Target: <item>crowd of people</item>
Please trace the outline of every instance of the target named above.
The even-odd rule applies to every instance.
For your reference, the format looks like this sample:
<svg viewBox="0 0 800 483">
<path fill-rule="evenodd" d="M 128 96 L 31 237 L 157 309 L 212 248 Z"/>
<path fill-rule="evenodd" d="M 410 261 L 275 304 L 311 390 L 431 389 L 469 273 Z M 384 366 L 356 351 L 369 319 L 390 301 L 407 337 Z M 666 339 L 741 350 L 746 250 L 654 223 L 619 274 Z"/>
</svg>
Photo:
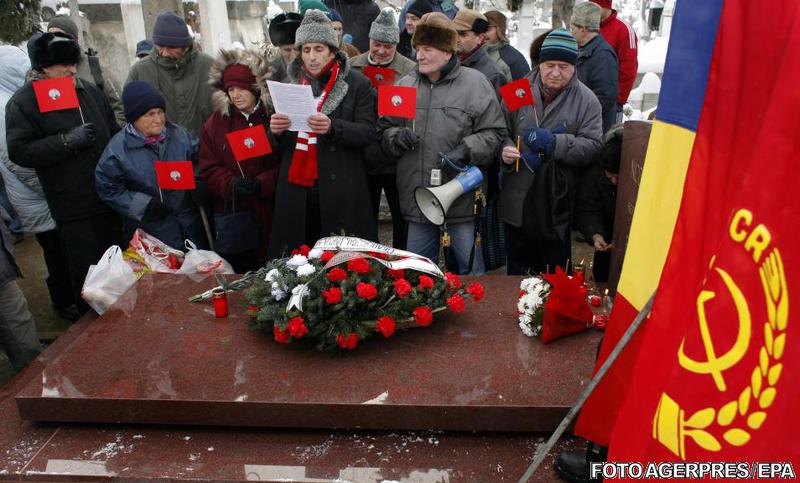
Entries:
<svg viewBox="0 0 800 483">
<path fill-rule="evenodd" d="M 87 270 L 111 244 L 125 245 L 138 227 L 179 250 L 187 239 L 199 247 L 213 246 L 240 274 L 329 234 L 346 234 L 377 241 L 378 208 L 385 195 L 392 217 L 393 245 L 438 261 L 443 247 L 448 269 L 477 275 L 505 264 L 508 274 L 540 273 L 569 265 L 573 230 L 579 230 L 600 254 L 609 251 L 618 143 L 604 143 L 604 139 L 620 139 L 615 130 L 636 73 L 636 38 L 629 26 L 618 20 L 609 0 L 586 2 L 575 7 L 570 30 L 544 32 L 531 46 L 532 69 L 523 55 L 509 44 L 503 13 L 459 9 L 449 0 L 410 0 L 397 19 L 392 9 L 380 10 L 372 0 L 302 0 L 299 13 L 282 13 L 269 22 L 269 52 L 242 49 L 222 50 L 212 57 L 196 47 L 184 20 L 170 11 L 157 16 L 151 39 L 140 42 L 121 95 L 91 67 L 93 62 L 77 43 L 77 30 L 67 17 L 54 17 L 47 30 L 30 38 L 27 54 L 15 47 L 0 46 L 0 89 L 5 125 L 0 131 L 1 168 L 9 198 L 25 231 L 34 233 L 44 252 L 52 305 L 72 321 L 89 309 L 79 295 Z M 483 171 L 483 185 L 453 202 L 441 227 L 428 220 L 415 201 L 415 188 L 444 185 L 472 166 Z M 268 81 L 310 86 L 317 110 L 298 128 L 286 113 L 276 112 L 267 85 Z M 415 119 L 377 115 L 379 80 L 374 69 L 391 72 L 389 84 L 416 88 Z M 80 108 L 41 112 L 32 81 L 72 77 Z M 36 350 L 18 351 L 30 314 L 3 302 L 2 344 L 20 364 Z M 160 190 L 154 162 L 187 161 L 194 163 L 195 189 Z M 261 125 L 270 147 L 263 155 L 240 158 L 228 135 Z M 0 297 L 23 297 L 12 281 L 18 273 L 13 257 L 13 238 L 4 235 L 0 270 L 4 284 Z M 526 80 L 535 102 L 511 110 L 500 88 L 519 79 Z M 207 209 L 209 228 L 202 220 Z"/>
</svg>

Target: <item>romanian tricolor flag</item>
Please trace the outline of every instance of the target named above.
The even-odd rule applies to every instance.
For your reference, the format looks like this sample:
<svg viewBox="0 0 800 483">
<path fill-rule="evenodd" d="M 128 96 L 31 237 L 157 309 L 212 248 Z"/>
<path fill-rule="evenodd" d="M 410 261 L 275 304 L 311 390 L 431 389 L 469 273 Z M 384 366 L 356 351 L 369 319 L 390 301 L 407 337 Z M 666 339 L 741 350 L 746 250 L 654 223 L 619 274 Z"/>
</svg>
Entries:
<svg viewBox="0 0 800 483">
<path fill-rule="evenodd" d="M 800 92 L 794 80 L 800 78 L 800 1 L 679 0 L 675 12 L 659 104 L 649 143 L 618 293 L 600 356 L 603 361 L 654 290 L 656 294 L 652 312 L 585 406 L 575 432 L 596 442 L 609 445 L 610 461 L 677 461 L 800 462 L 800 315 L 800 200 L 797 171 L 800 164 Z"/>
</svg>

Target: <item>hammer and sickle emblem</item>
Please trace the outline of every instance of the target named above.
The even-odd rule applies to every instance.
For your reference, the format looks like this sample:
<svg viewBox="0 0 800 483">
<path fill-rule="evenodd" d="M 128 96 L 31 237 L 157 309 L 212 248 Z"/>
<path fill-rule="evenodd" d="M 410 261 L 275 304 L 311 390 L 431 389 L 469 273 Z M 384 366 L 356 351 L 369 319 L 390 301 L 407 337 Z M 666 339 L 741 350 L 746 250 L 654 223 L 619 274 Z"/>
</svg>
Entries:
<svg viewBox="0 0 800 483">
<path fill-rule="evenodd" d="M 520 88 L 515 91 L 515 93 L 516 97 L 521 98 L 523 98 L 525 95 L 525 90 L 521 88 Z"/>
<path fill-rule="evenodd" d="M 61 96 L 61 94 L 59 90 L 54 88 L 55 89 L 50 89 L 48 92 L 48 97 L 49 95 L 50 99 L 55 100 L 59 99 Z"/>
<path fill-rule="evenodd" d="M 737 311 L 739 323 L 739 329 L 735 343 L 728 351 L 720 356 L 717 355 L 710 332 L 705 311 L 705 303 L 714 298 L 717 293 L 707 290 L 702 290 L 697 298 L 697 309 L 700 332 L 706 355 L 706 361 L 697 361 L 687 356 L 684 351 L 685 337 L 681 343 L 678 353 L 678 359 L 681 366 L 688 371 L 700 374 L 710 374 L 713 379 L 718 390 L 724 392 L 726 388 L 723 372 L 737 364 L 744 356 L 748 348 L 752 329 L 750 312 L 746 299 L 733 279 L 726 271 L 715 267 L 715 271 L 720 275 L 732 298 Z"/>
<path fill-rule="evenodd" d="M 396 95 L 392 97 L 391 100 L 392 105 L 396 107 L 401 105 L 402 104 L 402 100 L 401 96 L 397 95 Z"/>
<path fill-rule="evenodd" d="M 181 177 L 181 175 L 179 171 L 171 171 L 169 175 L 172 180 L 177 182 Z"/>
<path fill-rule="evenodd" d="M 255 144 L 255 142 L 252 137 L 247 137 L 249 138 L 244 139 L 244 144 L 248 149 L 252 148 Z"/>
</svg>

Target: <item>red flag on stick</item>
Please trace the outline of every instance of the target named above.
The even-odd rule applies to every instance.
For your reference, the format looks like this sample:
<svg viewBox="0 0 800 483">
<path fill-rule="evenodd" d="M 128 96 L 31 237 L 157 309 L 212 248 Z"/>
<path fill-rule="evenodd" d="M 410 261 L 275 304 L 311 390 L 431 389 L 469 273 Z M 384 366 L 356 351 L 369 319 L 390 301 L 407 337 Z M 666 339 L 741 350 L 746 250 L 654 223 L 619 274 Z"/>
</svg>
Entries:
<svg viewBox="0 0 800 483">
<path fill-rule="evenodd" d="M 155 167 L 159 189 L 180 190 L 188 190 L 195 189 L 196 185 L 194 176 L 193 165 L 191 161 L 155 161 Z"/>
<path fill-rule="evenodd" d="M 378 89 L 378 115 L 381 117 L 385 116 L 406 118 L 414 120 L 416 111 L 416 87 L 390 86 L 380 86 Z"/>
<path fill-rule="evenodd" d="M 371 66 L 365 66 L 363 69 L 363 73 L 369 78 L 372 84 L 376 89 L 383 85 L 393 85 L 395 78 L 395 71 L 390 68 L 386 68 Z"/>
<path fill-rule="evenodd" d="M 531 89 L 530 80 L 523 78 L 506 84 L 498 89 L 502 97 L 505 101 L 509 111 L 514 111 L 524 106 L 529 105 L 533 106 L 535 102 Z"/>
<path fill-rule="evenodd" d="M 47 112 L 68 109 L 79 108 L 79 103 L 75 87 L 73 77 L 64 77 L 33 81 L 33 86 L 40 112 Z"/>
<path fill-rule="evenodd" d="M 271 153 L 272 149 L 263 125 L 259 125 L 226 134 L 227 139 L 237 163 L 252 158 L 266 155 Z"/>
</svg>

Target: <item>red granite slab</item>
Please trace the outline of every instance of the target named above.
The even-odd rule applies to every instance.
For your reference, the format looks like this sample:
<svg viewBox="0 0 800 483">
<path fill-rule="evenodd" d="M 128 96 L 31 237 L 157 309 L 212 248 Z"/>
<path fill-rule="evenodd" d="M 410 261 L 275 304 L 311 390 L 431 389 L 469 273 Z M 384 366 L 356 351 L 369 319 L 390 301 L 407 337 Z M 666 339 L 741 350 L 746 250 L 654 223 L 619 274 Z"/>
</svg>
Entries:
<svg viewBox="0 0 800 483">
<path fill-rule="evenodd" d="M 321 353 L 306 345 L 276 345 L 269 335 L 249 330 L 239 309 L 243 304 L 241 293 L 230 296 L 231 317 L 216 320 L 209 305 L 187 304 L 186 298 L 211 286 L 212 280 L 195 282 L 183 277 L 157 275 L 144 277 L 123 304 L 91 323 L 72 344 L 16 396 L 22 419 L 48 421 L 318 428 L 496 431 L 549 431 L 555 427 L 572 404 L 590 375 L 599 334 L 591 331 L 547 345 L 524 336 L 516 326 L 515 307 L 519 278 L 496 276 L 481 277 L 488 293 L 482 304 L 470 304 L 464 314 L 439 316 L 430 327 L 399 333 L 389 340 L 374 338 L 343 357 Z"/>
</svg>

